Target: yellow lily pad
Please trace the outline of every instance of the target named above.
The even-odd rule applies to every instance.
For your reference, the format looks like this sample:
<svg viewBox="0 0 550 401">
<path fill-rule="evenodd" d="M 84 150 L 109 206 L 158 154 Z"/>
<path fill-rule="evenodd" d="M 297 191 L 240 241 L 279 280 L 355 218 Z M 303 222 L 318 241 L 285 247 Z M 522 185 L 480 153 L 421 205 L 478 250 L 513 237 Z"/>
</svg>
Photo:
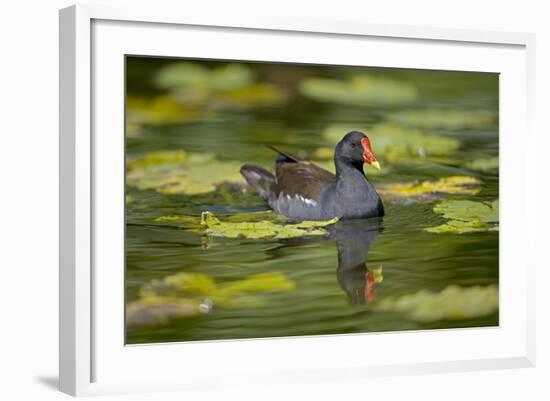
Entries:
<svg viewBox="0 0 550 401">
<path fill-rule="evenodd" d="M 303 96 L 319 101 L 324 102 L 335 103 L 356 106 L 385 105 L 390 105 L 411 103 L 418 98 L 418 90 L 413 84 L 406 82 L 396 81 L 365 74 L 359 74 L 346 79 L 314 78 L 307 78 L 300 82 L 300 90 Z"/>
<path fill-rule="evenodd" d="M 446 223 L 439 226 L 426 228 L 426 231 L 434 233 L 454 233 L 458 234 L 478 232 L 499 231 L 498 221 L 499 223 L 499 209 L 498 200 L 488 203 L 465 200 L 447 200 L 440 203 L 434 207 L 434 212 L 443 215 L 444 218 L 449 219 Z"/>
<path fill-rule="evenodd" d="M 375 283 L 379 283 L 383 282 L 383 267 L 381 266 L 377 266 L 379 267 L 372 268 L 371 270 L 373 274 L 374 281 Z"/>
<path fill-rule="evenodd" d="M 370 128 L 344 125 L 332 125 L 327 127 L 323 133 L 323 136 L 332 143 L 337 143 L 348 131 L 357 130 L 367 133 L 370 138 L 374 154 L 378 157 L 390 161 L 400 161 L 410 159 L 422 159 L 428 157 L 449 155 L 460 147 L 460 143 L 457 139 L 444 136 L 428 134 L 418 129 L 405 127 L 391 123 L 380 123 Z"/>
<path fill-rule="evenodd" d="M 165 124 L 192 121 L 204 114 L 196 108 L 183 105 L 169 96 L 163 95 L 150 98 L 130 96 L 126 97 L 126 115 L 127 125 L 130 134 L 140 124 Z"/>
<path fill-rule="evenodd" d="M 431 109 L 429 110 L 406 110 L 388 113 L 386 119 L 401 125 L 430 129 L 435 129 L 439 128 L 452 129 L 475 128 L 495 124 L 497 116 L 494 112 L 482 110 L 439 110 Z"/>
<path fill-rule="evenodd" d="M 382 312 L 396 312 L 403 313 L 408 319 L 422 323 L 446 320 L 465 320 L 489 315 L 498 311 L 499 305 L 499 296 L 498 287 L 494 285 L 466 287 L 452 285 L 439 292 L 434 292 L 423 290 L 413 294 L 396 297 L 386 297 L 373 306 L 374 310 Z"/>
<path fill-rule="evenodd" d="M 413 197 L 428 197 L 432 195 L 443 194 L 459 194 L 474 195 L 479 193 L 481 181 L 476 178 L 467 176 L 451 176 L 432 181 L 428 181 L 404 183 L 400 183 L 378 184 L 377 189 L 380 194 L 390 197 L 402 198 Z"/>
<path fill-rule="evenodd" d="M 181 163 L 186 161 L 188 156 L 186 152 L 182 149 L 176 150 L 166 150 L 150 152 L 146 154 L 141 157 L 133 157 L 135 158 L 127 157 L 126 164 L 129 169 L 140 167 L 144 167 L 156 165 L 176 163 Z"/>
<path fill-rule="evenodd" d="M 323 227 L 336 223 L 339 219 L 335 218 L 327 221 L 305 221 L 294 224 L 278 224 L 271 221 L 245 222 L 222 222 L 210 212 L 203 212 L 201 215 L 201 224 L 202 228 L 207 235 L 216 237 L 256 239 L 273 238 L 279 239 L 319 235 L 327 235 L 328 233 Z"/>
<path fill-rule="evenodd" d="M 277 105 L 283 103 L 287 98 L 287 94 L 278 87 L 272 84 L 264 83 L 258 83 L 245 87 L 227 91 L 224 92 L 219 95 L 217 101 L 221 102 L 229 106 L 233 105 L 238 106 L 262 106 Z"/>
</svg>

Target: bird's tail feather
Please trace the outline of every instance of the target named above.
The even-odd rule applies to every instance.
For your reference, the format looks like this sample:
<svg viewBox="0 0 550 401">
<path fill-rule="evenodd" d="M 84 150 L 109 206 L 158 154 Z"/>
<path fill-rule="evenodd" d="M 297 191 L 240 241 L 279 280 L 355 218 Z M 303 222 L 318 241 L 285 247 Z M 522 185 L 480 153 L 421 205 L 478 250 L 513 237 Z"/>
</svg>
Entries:
<svg viewBox="0 0 550 401">
<path fill-rule="evenodd" d="M 274 175 L 265 169 L 259 166 L 248 164 L 246 164 L 241 167 L 240 172 L 246 180 L 250 186 L 254 188 L 259 193 L 260 197 L 266 201 L 275 196 L 276 192 L 276 179 Z"/>
<path fill-rule="evenodd" d="M 272 145 L 264 145 L 268 148 L 272 150 L 277 153 L 278 153 L 278 158 L 276 159 L 276 163 L 287 162 L 294 162 L 296 163 L 301 161 L 300 159 L 295 156 L 288 153 L 280 150 L 275 147 Z"/>
</svg>

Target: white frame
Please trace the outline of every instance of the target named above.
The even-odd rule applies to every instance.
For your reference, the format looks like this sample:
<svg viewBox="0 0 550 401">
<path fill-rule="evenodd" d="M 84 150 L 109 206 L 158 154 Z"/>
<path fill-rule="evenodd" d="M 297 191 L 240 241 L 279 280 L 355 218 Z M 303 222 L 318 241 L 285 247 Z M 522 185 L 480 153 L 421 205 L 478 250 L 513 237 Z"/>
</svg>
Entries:
<svg viewBox="0 0 550 401">
<path fill-rule="evenodd" d="M 60 15 L 60 390 L 73 395 L 83 395 L 141 390 L 160 390 L 179 387 L 178 383 L 143 384 L 139 387 L 124 383 L 92 383 L 93 316 L 92 311 L 92 218 L 94 206 L 92 202 L 92 167 L 91 59 L 92 49 L 91 32 L 93 20 L 133 21 L 190 25 L 209 27 L 226 27 L 297 32 L 303 32 L 460 42 L 514 45 L 524 46 L 527 57 L 526 101 L 528 125 L 527 132 L 527 152 L 534 154 L 535 139 L 532 127 L 534 104 L 534 35 L 526 34 L 370 24 L 359 22 L 346 22 L 247 17 L 233 19 L 212 15 L 186 15 L 183 11 L 133 8 L 122 9 L 105 6 L 84 6 L 78 5 L 61 10 Z M 527 310 L 525 355 L 476 360 L 429 363 L 413 363 L 401 365 L 366 366 L 354 371 L 353 377 L 455 371 L 534 366 L 535 358 L 534 323 L 534 260 L 526 266 L 528 273 L 526 282 Z M 327 379 L 327 370 L 308 369 L 298 376 L 288 373 L 276 376 L 274 380 Z M 526 171 L 534 171 L 534 158 L 526 161 Z M 534 178 L 528 178 L 526 173 L 526 185 L 535 185 Z"/>
</svg>

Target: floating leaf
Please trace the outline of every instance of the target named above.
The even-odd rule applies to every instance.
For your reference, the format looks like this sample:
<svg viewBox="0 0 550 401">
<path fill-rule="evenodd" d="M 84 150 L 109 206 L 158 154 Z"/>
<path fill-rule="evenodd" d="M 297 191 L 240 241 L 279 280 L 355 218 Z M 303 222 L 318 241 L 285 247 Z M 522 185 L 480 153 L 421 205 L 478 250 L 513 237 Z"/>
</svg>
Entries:
<svg viewBox="0 0 550 401">
<path fill-rule="evenodd" d="M 272 291 L 286 291 L 295 289 L 295 283 L 289 280 L 286 276 L 281 273 L 275 272 L 276 273 L 271 272 L 267 273 L 263 273 L 250 276 L 242 280 L 237 281 L 220 286 L 220 292 L 225 296 L 237 293 L 254 293 Z"/>
<path fill-rule="evenodd" d="M 264 302 L 254 294 L 295 290 L 295 283 L 287 278 L 283 273 L 277 272 L 262 273 L 249 276 L 243 279 L 217 285 L 212 278 L 200 273 L 186 273 L 182 272 L 159 279 L 154 279 L 143 285 L 140 291 L 140 299 L 128 303 L 126 310 L 127 325 L 136 325 L 159 324 L 167 323 L 171 319 L 195 316 L 202 313 L 210 313 L 215 306 L 228 307 L 232 308 L 261 306 Z"/>
<path fill-rule="evenodd" d="M 242 64 L 233 63 L 224 65 L 214 68 L 208 68 L 202 64 L 190 62 L 176 62 L 178 63 L 169 64 L 161 68 L 156 77 L 155 82 L 160 88 L 167 89 L 190 89 L 197 88 L 209 90 L 230 90 L 243 87 L 253 83 L 254 79 L 254 74 L 250 68 Z"/>
<path fill-rule="evenodd" d="M 494 157 L 490 158 L 486 158 L 473 160 L 464 165 L 469 169 L 475 170 L 483 172 L 495 172 L 499 170 L 499 157 Z"/>
<path fill-rule="evenodd" d="M 375 283 L 379 283 L 383 282 L 383 268 L 382 266 L 378 266 L 378 267 L 373 268 L 369 271 L 371 272 Z"/>
<path fill-rule="evenodd" d="M 200 106 L 204 108 L 219 108 L 241 106 L 251 106 L 274 105 L 284 102 L 287 97 L 285 92 L 278 86 L 267 83 L 255 83 L 255 77 L 253 71 L 247 66 L 243 64 L 233 63 L 211 68 L 193 62 L 179 62 L 162 67 L 156 76 L 155 83 L 161 88 L 169 90 L 172 98 L 184 105 Z"/>
<path fill-rule="evenodd" d="M 160 193 L 173 194 L 186 194 L 191 195 L 207 193 L 214 191 L 221 183 L 243 183 L 244 181 L 239 171 L 243 163 L 235 161 L 221 161 L 213 160 L 209 157 L 202 159 L 190 155 L 189 159 L 185 161 L 169 163 L 165 163 L 154 165 L 150 164 L 130 170 L 127 174 L 127 185 L 144 190 L 153 189 Z"/>
<path fill-rule="evenodd" d="M 409 103 L 417 99 L 418 92 L 415 86 L 407 82 L 396 81 L 364 74 L 356 75 L 344 80 L 324 78 L 306 78 L 300 84 L 300 90 L 302 94 L 307 97 L 318 101 L 343 104 L 355 106 L 378 105 L 389 105 Z"/>
<path fill-rule="evenodd" d="M 313 155 L 312 155 L 314 159 L 321 160 L 332 160 L 334 156 L 334 148 L 330 147 L 321 147 L 314 150 Z"/>
<path fill-rule="evenodd" d="M 200 218 L 196 216 L 182 215 L 169 215 L 165 216 L 160 216 L 153 221 L 160 223 L 166 223 L 180 227 L 192 229 L 196 229 L 200 228 Z"/>
<path fill-rule="evenodd" d="M 282 215 L 275 213 L 271 210 L 264 210 L 266 211 L 244 212 L 234 213 L 224 218 L 226 222 L 234 223 L 255 222 L 270 221 L 276 223 L 287 223 L 291 221 L 288 218 Z M 161 223 L 173 223 L 179 227 L 191 229 L 199 229 L 201 226 L 201 218 L 197 216 L 183 215 L 168 215 L 158 217 L 153 221 Z"/>
<path fill-rule="evenodd" d="M 403 125 L 415 127 L 431 129 L 442 128 L 450 129 L 475 128 L 490 125 L 496 123 L 496 116 L 493 112 L 482 110 L 438 110 L 432 109 L 430 110 L 406 110 L 388 113 L 385 119 Z"/>
<path fill-rule="evenodd" d="M 280 104 L 286 100 L 287 96 L 279 87 L 271 84 L 262 83 L 260 84 L 256 84 L 241 88 L 228 91 L 226 91 L 219 96 L 218 101 L 223 102 L 230 106 L 232 105 L 239 106 L 263 106 L 276 105 Z"/>
<path fill-rule="evenodd" d="M 131 302 L 126 306 L 126 321 L 128 326 L 138 326 L 158 324 L 167 324 L 171 319 L 195 316 L 201 313 L 201 300 L 192 300 L 180 300 L 176 302 L 154 303 L 150 303 L 144 300 L 140 300 Z"/>
<path fill-rule="evenodd" d="M 279 239 L 288 238 L 317 235 L 326 235 L 329 233 L 321 227 L 337 223 L 338 219 L 336 218 L 326 221 L 305 221 L 295 224 L 278 224 L 270 221 L 248 222 L 240 222 L 236 223 L 230 222 L 222 222 L 210 212 L 203 212 L 201 216 L 201 225 L 204 231 L 209 235 L 217 237 L 258 239 L 269 238 L 275 238 Z"/>
<path fill-rule="evenodd" d="M 499 298 L 498 287 L 494 285 L 486 286 L 460 287 L 452 284 L 440 292 L 420 291 L 414 294 L 397 297 L 386 297 L 373 307 L 376 311 L 403 313 L 408 319 L 419 322 L 433 322 L 443 320 L 459 320 L 470 319 L 489 315 L 497 311 L 499 307 Z"/>
<path fill-rule="evenodd" d="M 479 193 L 481 181 L 473 177 L 465 176 L 451 176 L 439 179 L 435 181 L 428 181 L 405 183 L 380 184 L 377 188 L 378 192 L 389 197 L 428 197 L 432 195 L 443 194 L 466 194 L 473 195 Z"/>
<path fill-rule="evenodd" d="M 127 158 L 126 164 L 129 169 L 140 167 L 144 167 L 156 165 L 175 163 L 181 163 L 186 161 L 187 157 L 187 153 L 182 149 L 176 150 L 170 150 L 156 151 L 147 153 L 141 157 Z"/>
<path fill-rule="evenodd" d="M 126 101 L 126 111 L 127 127 L 134 127 L 138 124 L 161 124 L 183 122 L 191 121 L 201 116 L 203 112 L 191 107 L 185 106 L 168 96 L 163 95 L 150 98 L 127 96 Z"/>
<path fill-rule="evenodd" d="M 464 233 L 494 231 L 498 231 L 499 211 L 498 199 L 490 203 L 486 203 L 467 200 L 447 200 L 440 203 L 434 207 L 434 212 L 440 214 L 449 221 L 441 226 L 426 228 L 426 231 L 434 233 L 455 233 L 459 234 Z"/>
<path fill-rule="evenodd" d="M 422 131 L 418 129 L 404 127 L 390 123 L 382 123 L 376 125 L 369 129 L 362 127 L 357 127 L 342 125 L 332 125 L 327 127 L 323 134 L 325 138 L 334 144 L 341 140 L 346 133 L 353 130 L 357 130 L 368 133 L 371 140 L 372 147 L 376 156 L 390 161 L 399 161 L 409 159 L 415 159 L 433 156 L 444 156 L 453 152 L 459 148 L 460 143 L 457 139 L 443 136 L 426 134 Z"/>
<path fill-rule="evenodd" d="M 141 298 L 152 303 L 171 301 L 176 301 L 181 298 L 191 298 L 196 297 L 201 298 L 211 296 L 216 290 L 216 286 L 213 280 L 209 277 L 203 274 L 185 273 L 179 273 L 177 274 L 168 276 L 161 279 L 155 279 L 143 285 L 140 291 Z"/>
</svg>

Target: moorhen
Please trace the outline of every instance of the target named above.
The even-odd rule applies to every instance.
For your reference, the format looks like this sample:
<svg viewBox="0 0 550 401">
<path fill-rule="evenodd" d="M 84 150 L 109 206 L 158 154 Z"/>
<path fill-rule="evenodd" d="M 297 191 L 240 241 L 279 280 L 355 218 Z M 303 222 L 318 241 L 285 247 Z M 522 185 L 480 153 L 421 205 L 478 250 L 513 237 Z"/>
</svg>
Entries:
<svg viewBox="0 0 550 401">
<path fill-rule="evenodd" d="M 381 199 L 373 186 L 367 179 L 363 171 L 363 164 L 367 163 L 379 169 L 379 164 L 372 151 L 369 138 L 363 132 L 353 131 L 346 134 L 335 147 L 334 158 L 336 175 L 310 162 L 303 160 L 270 146 L 268 146 L 279 154 L 275 162 L 276 170 L 275 176 L 264 168 L 248 164 L 243 165 L 240 171 L 250 186 L 252 186 L 275 212 L 297 220 L 328 220 L 335 217 L 346 219 L 380 217 L 384 215 L 384 209 Z"/>
</svg>

